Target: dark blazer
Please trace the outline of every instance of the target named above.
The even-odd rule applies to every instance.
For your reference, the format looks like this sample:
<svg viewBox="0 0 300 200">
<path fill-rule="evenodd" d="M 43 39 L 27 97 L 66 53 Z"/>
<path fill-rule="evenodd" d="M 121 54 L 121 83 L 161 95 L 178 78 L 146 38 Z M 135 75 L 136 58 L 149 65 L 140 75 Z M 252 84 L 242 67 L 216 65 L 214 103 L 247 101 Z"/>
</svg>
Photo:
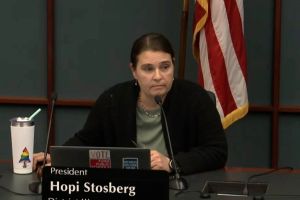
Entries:
<svg viewBox="0 0 300 200">
<path fill-rule="evenodd" d="M 211 170 L 223 167 L 227 160 L 227 143 L 226 139 L 219 115 L 214 104 L 211 100 L 206 91 L 197 84 L 184 80 L 174 80 L 171 90 L 168 93 L 163 104 L 163 107 L 165 111 L 175 158 L 183 174 L 189 174 L 202 171 Z M 139 91 L 139 87 L 134 85 L 134 81 L 128 81 L 128 82 L 117 84 L 100 95 L 92 109 L 83 128 L 63 145 L 107 146 L 117 146 L 134 147 L 132 140 L 136 142 L 136 107 Z M 166 130 L 165 125 L 162 121 L 162 126 L 166 140 Z M 170 150 L 167 146 L 170 155 Z"/>
</svg>

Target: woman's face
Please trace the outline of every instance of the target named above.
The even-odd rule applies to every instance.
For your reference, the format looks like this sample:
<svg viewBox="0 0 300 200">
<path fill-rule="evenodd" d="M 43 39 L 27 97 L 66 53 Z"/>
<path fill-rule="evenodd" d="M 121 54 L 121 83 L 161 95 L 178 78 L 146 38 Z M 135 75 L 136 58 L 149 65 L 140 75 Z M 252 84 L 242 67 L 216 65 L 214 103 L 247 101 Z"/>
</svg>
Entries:
<svg viewBox="0 0 300 200">
<path fill-rule="evenodd" d="M 167 94 L 170 89 L 172 85 L 174 74 L 174 67 L 171 55 L 168 53 L 161 51 L 154 51 L 148 50 L 143 52 L 137 56 L 137 62 L 135 70 L 131 65 L 131 69 L 134 77 L 137 80 L 141 90 L 141 96 L 148 98 L 153 98 L 158 95 L 163 96 Z"/>
</svg>

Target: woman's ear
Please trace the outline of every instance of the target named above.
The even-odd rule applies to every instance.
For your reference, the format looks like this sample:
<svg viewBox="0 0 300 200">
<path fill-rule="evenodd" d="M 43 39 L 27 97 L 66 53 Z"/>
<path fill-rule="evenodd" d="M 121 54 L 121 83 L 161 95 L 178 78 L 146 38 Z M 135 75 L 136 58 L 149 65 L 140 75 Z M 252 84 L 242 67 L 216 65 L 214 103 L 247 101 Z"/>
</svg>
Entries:
<svg viewBox="0 0 300 200">
<path fill-rule="evenodd" d="M 174 56 L 172 59 L 172 60 L 174 67 L 175 65 L 175 61 L 176 61 Z"/>
<path fill-rule="evenodd" d="M 132 63 L 129 63 L 129 67 L 134 78 L 135 80 L 136 78 L 136 72 L 135 68 L 134 68 Z"/>
<path fill-rule="evenodd" d="M 129 66 L 129 67 L 132 71 L 133 68 L 133 65 L 130 61 Z"/>
</svg>

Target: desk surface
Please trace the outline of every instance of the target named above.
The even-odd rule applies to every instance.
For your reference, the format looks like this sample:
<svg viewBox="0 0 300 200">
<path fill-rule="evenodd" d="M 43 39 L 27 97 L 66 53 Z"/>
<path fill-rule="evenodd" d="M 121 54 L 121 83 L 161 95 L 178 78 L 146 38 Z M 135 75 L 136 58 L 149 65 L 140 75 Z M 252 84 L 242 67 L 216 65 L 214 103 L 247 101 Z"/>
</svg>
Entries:
<svg viewBox="0 0 300 200">
<path fill-rule="evenodd" d="M 6 163 L 6 164 L 1 163 L 0 166 L 0 195 L 1 199 L 10 200 L 29 200 L 35 199 L 40 200 L 42 195 L 38 195 L 33 193 L 29 191 L 29 184 L 33 182 L 38 180 L 37 175 L 36 177 L 35 173 L 25 175 L 21 175 L 13 174 L 12 172 L 12 168 L 10 163 Z"/>
<path fill-rule="evenodd" d="M 188 176 L 185 177 L 189 185 L 189 189 L 176 196 L 177 191 L 170 191 L 170 199 L 187 200 L 200 200 L 200 192 L 205 184 L 206 181 L 246 181 L 248 177 L 254 174 L 260 173 L 259 170 L 233 170 L 227 169 L 225 170 L 212 171 Z M 0 163 L 0 195 L 1 199 L 12 200 L 42 199 L 40 195 L 37 195 L 29 191 L 28 185 L 37 179 L 36 174 L 21 175 L 13 174 L 12 169 L 10 164 L 6 164 Z M 273 199 L 282 199 L 286 200 L 293 199 L 300 199 L 300 192 L 299 188 L 300 182 L 300 174 L 286 171 L 283 171 L 255 178 L 250 182 L 264 182 L 269 184 L 264 200 Z M 212 193 L 209 199 L 218 199 L 222 200 L 237 199 L 253 199 L 253 197 L 233 197 L 219 196 Z"/>
</svg>

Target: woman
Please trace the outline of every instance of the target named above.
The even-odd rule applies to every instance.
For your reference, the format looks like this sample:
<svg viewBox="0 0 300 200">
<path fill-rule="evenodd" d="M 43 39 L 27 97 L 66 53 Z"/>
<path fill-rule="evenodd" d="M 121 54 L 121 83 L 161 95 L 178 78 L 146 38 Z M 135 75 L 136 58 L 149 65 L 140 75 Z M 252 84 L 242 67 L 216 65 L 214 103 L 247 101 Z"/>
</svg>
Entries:
<svg viewBox="0 0 300 200">
<path fill-rule="evenodd" d="M 209 97 L 206 91 L 194 83 L 187 81 L 174 79 L 174 65 L 175 59 L 174 52 L 169 41 L 163 35 L 156 33 L 150 33 L 143 35 L 134 42 L 131 52 L 131 59 L 130 68 L 135 80 L 118 84 L 107 90 L 97 99 L 96 103 L 92 109 L 82 130 L 77 133 L 63 145 L 108 146 L 121 146 L 125 147 L 144 146 L 151 149 L 151 168 L 155 170 L 164 170 L 169 172 L 173 172 L 172 163 L 169 156 L 171 152 L 167 143 L 166 128 L 161 115 L 160 107 L 154 100 L 154 96 L 160 96 L 162 100 L 162 105 L 166 114 L 172 144 L 176 162 L 181 173 L 188 174 L 220 168 L 225 165 L 227 158 L 227 144 L 223 128 L 222 127 L 219 116 L 214 104 Z M 35 162 L 41 159 L 36 153 Z"/>
</svg>

